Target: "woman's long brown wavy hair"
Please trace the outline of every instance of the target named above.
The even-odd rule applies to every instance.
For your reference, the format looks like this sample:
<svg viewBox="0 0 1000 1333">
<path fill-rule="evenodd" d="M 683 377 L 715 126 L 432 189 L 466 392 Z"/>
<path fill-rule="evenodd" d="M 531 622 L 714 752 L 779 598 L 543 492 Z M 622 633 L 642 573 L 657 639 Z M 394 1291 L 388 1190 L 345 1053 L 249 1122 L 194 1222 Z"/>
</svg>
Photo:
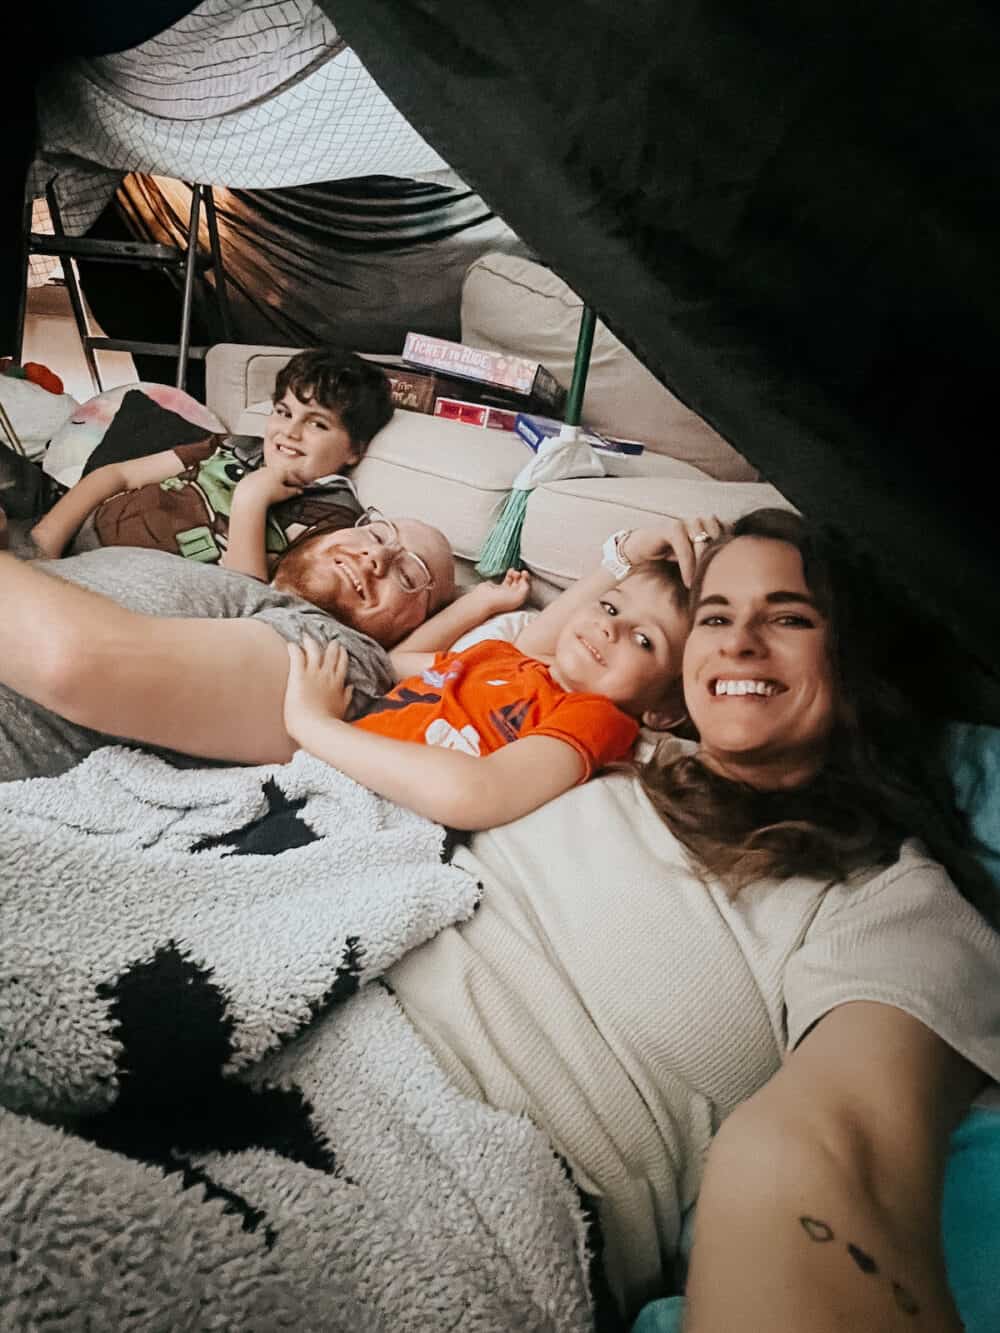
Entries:
<svg viewBox="0 0 1000 1333">
<path fill-rule="evenodd" d="M 764 791 L 721 777 L 694 754 L 672 759 L 666 746 L 636 770 L 646 794 L 668 827 L 702 867 L 734 893 L 752 881 L 807 876 L 839 882 L 859 869 L 892 864 L 905 837 L 919 836 L 933 855 L 947 867 L 966 896 L 988 915 L 993 913 L 990 886 L 972 853 L 973 840 L 957 807 L 943 762 L 938 724 L 922 713 L 900 684 L 905 672 L 893 661 L 895 638 L 884 619 L 893 615 L 892 601 L 879 594 L 870 575 L 791 510 L 765 509 L 745 515 L 704 553 L 692 584 L 689 604 L 697 606 L 706 573 L 716 555 L 738 537 L 751 536 L 786 542 L 800 552 L 806 585 L 830 625 L 831 662 L 839 706 L 823 769 L 809 783 L 795 790 Z"/>
</svg>

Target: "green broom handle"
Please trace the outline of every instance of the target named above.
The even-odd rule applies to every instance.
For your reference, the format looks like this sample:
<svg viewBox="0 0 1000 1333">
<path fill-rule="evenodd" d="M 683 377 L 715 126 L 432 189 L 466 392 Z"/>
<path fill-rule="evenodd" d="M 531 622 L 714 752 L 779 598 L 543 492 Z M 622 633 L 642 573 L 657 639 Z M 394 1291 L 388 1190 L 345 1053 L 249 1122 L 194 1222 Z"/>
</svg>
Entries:
<svg viewBox="0 0 1000 1333">
<path fill-rule="evenodd" d="M 585 304 L 582 309 L 581 320 L 576 349 L 571 384 L 567 396 L 564 420 L 566 424 L 576 426 L 580 424 L 582 407 L 596 323 L 596 315 L 594 309 Z"/>
</svg>

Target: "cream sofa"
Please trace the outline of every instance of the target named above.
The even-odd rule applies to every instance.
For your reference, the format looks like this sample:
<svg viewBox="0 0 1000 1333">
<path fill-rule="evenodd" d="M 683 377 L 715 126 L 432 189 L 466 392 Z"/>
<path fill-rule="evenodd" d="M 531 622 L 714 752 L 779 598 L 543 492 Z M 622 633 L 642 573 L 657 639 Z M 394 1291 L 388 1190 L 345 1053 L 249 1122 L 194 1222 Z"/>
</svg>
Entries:
<svg viewBox="0 0 1000 1333">
<path fill-rule="evenodd" d="M 531 494 L 522 535 L 522 560 L 534 576 L 540 600 L 592 567 L 603 538 L 618 528 L 638 526 L 658 516 L 691 517 L 708 512 L 726 520 L 763 505 L 791 506 L 772 486 L 754 479 L 757 474 L 730 446 L 666 391 L 607 330 L 598 324 L 583 420 L 647 442 L 643 456 L 606 459 L 607 476 L 545 484 Z M 354 475 L 361 499 L 390 513 L 416 515 L 444 530 L 467 580 L 514 477 L 532 455 L 517 436 L 397 409 L 392 421 L 374 440 Z M 462 300 L 463 338 L 471 344 L 515 351 L 542 361 L 565 383 L 569 381 L 581 303 L 555 275 L 526 259 L 490 254 L 470 266 Z M 293 349 L 220 343 L 207 356 L 207 405 L 236 433 L 261 434 L 276 376 Z"/>
</svg>

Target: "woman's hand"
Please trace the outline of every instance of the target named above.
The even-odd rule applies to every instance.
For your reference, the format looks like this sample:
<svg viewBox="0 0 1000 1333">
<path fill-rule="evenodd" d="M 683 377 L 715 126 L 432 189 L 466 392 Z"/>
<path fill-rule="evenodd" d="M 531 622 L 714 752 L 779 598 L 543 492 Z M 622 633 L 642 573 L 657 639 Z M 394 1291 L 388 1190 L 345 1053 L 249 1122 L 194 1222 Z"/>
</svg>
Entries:
<svg viewBox="0 0 1000 1333">
<path fill-rule="evenodd" d="M 346 683 L 349 660 L 347 652 L 339 644 L 333 643 L 323 647 L 307 635 L 300 644 L 288 643 L 289 672 L 284 701 L 284 723 L 289 736 L 301 745 L 306 745 L 306 734 L 317 721 L 328 719 L 343 720 L 349 707 L 354 687 Z"/>
<path fill-rule="evenodd" d="M 655 524 L 632 530 L 621 545 L 622 554 L 632 565 L 659 560 L 675 561 L 678 565 L 685 586 L 690 586 L 701 551 L 707 543 L 725 533 L 725 525 L 715 516 L 685 520 L 667 519 Z"/>
<path fill-rule="evenodd" d="M 500 583 L 486 582 L 477 586 L 470 595 L 475 597 L 485 619 L 498 614 L 516 610 L 523 606 L 529 597 L 531 589 L 531 576 L 528 572 L 509 569 Z"/>
</svg>

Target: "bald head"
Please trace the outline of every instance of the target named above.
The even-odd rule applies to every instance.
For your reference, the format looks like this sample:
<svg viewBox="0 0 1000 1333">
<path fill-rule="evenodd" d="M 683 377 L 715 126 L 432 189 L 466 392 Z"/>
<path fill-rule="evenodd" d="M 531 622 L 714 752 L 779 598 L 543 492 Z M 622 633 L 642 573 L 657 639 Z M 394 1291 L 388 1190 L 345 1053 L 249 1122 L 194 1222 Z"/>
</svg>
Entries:
<svg viewBox="0 0 1000 1333">
<path fill-rule="evenodd" d="M 392 519 L 400 539 L 396 548 L 377 539 L 377 531 L 365 526 L 322 531 L 303 537 L 281 558 L 272 580 L 273 587 L 301 596 L 353 628 L 358 629 L 386 647 L 392 647 L 450 599 L 455 587 L 454 559 L 444 533 L 418 519 Z M 406 551 L 420 559 L 431 577 L 431 585 L 414 591 L 402 577 L 399 556 Z"/>
</svg>

